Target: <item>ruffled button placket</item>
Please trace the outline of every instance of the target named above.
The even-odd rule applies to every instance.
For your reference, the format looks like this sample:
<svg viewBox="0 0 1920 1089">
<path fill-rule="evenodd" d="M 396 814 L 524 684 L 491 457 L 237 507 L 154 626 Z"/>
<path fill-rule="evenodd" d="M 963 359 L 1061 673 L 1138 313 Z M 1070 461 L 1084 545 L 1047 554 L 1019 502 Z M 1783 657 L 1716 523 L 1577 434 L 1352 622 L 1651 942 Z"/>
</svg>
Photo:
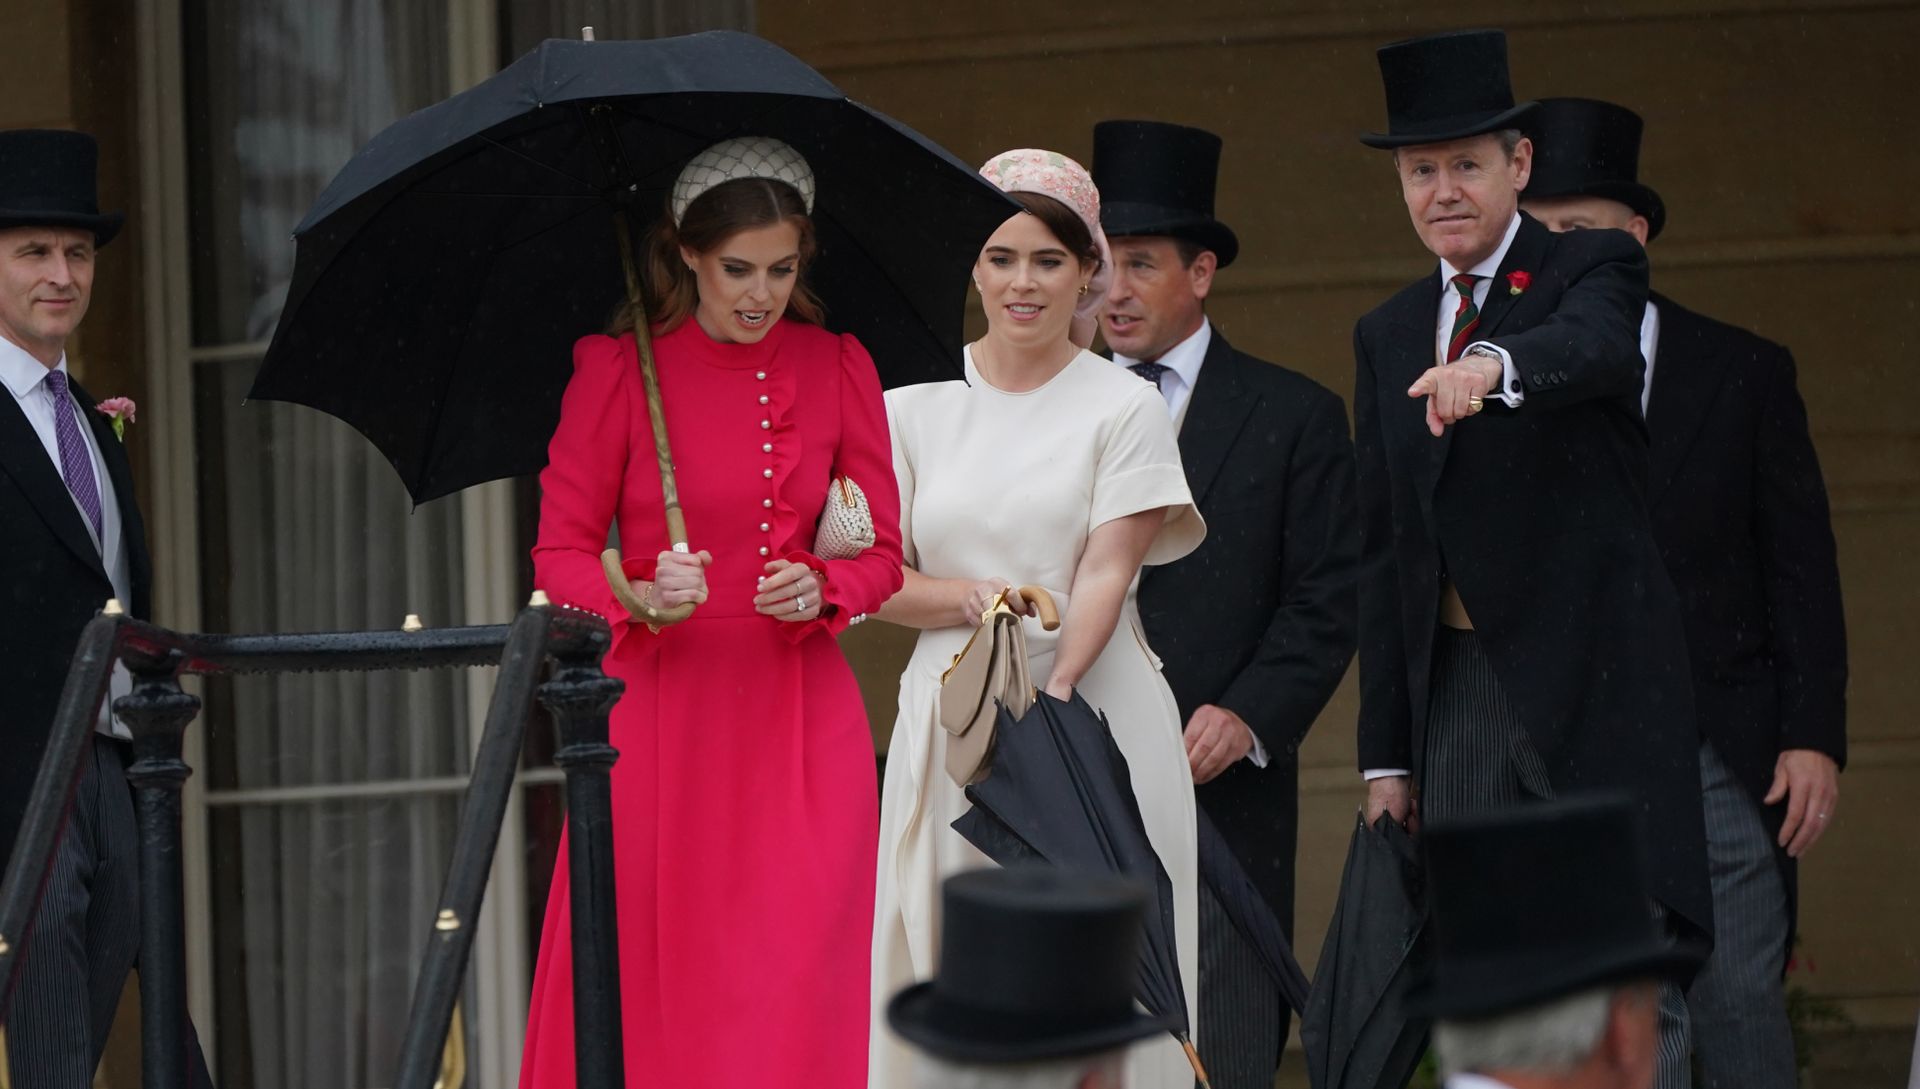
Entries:
<svg viewBox="0 0 1920 1089">
<path fill-rule="evenodd" d="M 761 408 L 760 428 L 765 432 L 760 450 L 767 460 L 762 472 L 763 479 L 769 482 L 767 494 L 761 500 L 763 520 L 759 524 L 758 529 L 764 540 L 757 553 L 764 559 L 772 554 L 771 534 L 773 529 L 770 512 L 774 506 L 771 483 L 775 475 L 772 456 L 775 449 L 772 439 L 773 411 L 767 383 L 769 375 L 767 370 L 761 369 L 755 372 L 757 403 Z"/>
</svg>

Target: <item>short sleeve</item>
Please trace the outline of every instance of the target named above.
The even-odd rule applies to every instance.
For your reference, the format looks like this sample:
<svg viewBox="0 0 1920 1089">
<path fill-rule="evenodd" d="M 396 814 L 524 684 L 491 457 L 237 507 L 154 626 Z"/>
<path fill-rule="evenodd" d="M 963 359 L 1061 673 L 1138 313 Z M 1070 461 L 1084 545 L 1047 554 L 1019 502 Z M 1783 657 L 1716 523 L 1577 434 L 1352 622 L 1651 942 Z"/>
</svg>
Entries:
<svg viewBox="0 0 1920 1089">
<path fill-rule="evenodd" d="M 1142 383 L 1138 392 L 1129 395 L 1110 426 L 1096 466 L 1091 506 L 1090 529 L 1129 515 L 1165 507 L 1165 521 L 1142 562 L 1148 565 L 1168 563 L 1192 552 L 1205 537 L 1205 525 L 1192 499 L 1179 453 L 1176 437 L 1164 402 L 1154 387 Z"/>
</svg>

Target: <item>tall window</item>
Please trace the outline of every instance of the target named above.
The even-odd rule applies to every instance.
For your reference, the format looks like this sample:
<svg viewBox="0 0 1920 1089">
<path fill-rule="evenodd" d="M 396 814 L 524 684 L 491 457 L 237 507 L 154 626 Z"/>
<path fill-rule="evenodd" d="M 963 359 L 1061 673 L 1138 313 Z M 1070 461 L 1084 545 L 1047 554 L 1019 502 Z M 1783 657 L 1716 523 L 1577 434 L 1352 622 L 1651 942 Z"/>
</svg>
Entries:
<svg viewBox="0 0 1920 1089">
<path fill-rule="evenodd" d="M 241 403 L 279 313 L 293 266 L 292 228 L 333 174 L 377 129 L 449 92 L 446 0 L 195 0 L 184 6 L 191 213 L 195 412 L 204 623 L 211 630 L 280 632 L 393 628 L 410 611 L 441 625 L 465 623 L 459 507 L 444 501 L 413 509 L 395 473 L 365 439 L 331 417 L 294 405 Z M 328 1089 L 389 1083 L 418 965 L 448 857 L 468 767 L 467 686 L 457 673 L 311 674 L 229 679 L 208 685 L 206 713 L 218 1071 L 224 1086 Z"/>
</svg>

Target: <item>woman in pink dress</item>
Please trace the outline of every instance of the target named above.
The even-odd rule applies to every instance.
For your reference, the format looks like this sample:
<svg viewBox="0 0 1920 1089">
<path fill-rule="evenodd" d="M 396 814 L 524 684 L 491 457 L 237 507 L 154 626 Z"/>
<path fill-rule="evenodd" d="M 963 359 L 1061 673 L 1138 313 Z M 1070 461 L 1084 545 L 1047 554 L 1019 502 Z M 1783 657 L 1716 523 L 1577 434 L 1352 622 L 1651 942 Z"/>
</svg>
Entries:
<svg viewBox="0 0 1920 1089">
<path fill-rule="evenodd" d="M 555 601 L 603 614 L 615 631 L 605 670 L 627 684 L 611 718 L 614 853 L 627 1084 L 834 1088 L 865 1085 L 868 965 L 878 804 L 871 736 L 856 682 L 833 637 L 852 620 L 875 609 L 902 585 L 897 495 L 880 386 L 871 360 L 855 338 L 827 333 L 802 276 L 813 251 L 812 173 L 797 152 L 776 140 L 752 139 L 718 144 L 689 163 L 649 244 L 643 284 L 682 504 L 695 552 L 673 553 L 667 547 L 661 485 L 632 332 L 581 339 L 544 473 L 535 581 Z M 564 846 L 548 904 L 522 1066 L 522 1089 L 575 1084 L 569 894 Z M 849 477 L 869 497 L 877 541 L 854 559 L 823 561 L 809 552 L 831 483 Z M 659 608 L 698 603 L 690 620 L 652 632 L 615 601 L 598 558 L 616 521 L 635 595 Z"/>
</svg>

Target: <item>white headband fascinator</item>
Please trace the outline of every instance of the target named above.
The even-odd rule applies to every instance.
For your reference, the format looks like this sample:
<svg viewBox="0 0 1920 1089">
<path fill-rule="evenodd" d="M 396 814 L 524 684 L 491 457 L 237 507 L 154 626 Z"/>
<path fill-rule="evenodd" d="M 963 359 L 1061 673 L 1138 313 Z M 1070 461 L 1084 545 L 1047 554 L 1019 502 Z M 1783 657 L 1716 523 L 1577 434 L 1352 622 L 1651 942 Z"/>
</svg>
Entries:
<svg viewBox="0 0 1920 1089">
<path fill-rule="evenodd" d="M 726 182 L 746 178 L 762 178 L 784 182 L 797 190 L 809 214 L 814 206 L 815 180 L 811 167 L 799 152 L 785 142 L 769 137 L 743 137 L 724 140 L 699 153 L 682 169 L 672 189 L 670 207 L 675 226 L 680 224 L 692 202 L 707 191 Z"/>
</svg>

